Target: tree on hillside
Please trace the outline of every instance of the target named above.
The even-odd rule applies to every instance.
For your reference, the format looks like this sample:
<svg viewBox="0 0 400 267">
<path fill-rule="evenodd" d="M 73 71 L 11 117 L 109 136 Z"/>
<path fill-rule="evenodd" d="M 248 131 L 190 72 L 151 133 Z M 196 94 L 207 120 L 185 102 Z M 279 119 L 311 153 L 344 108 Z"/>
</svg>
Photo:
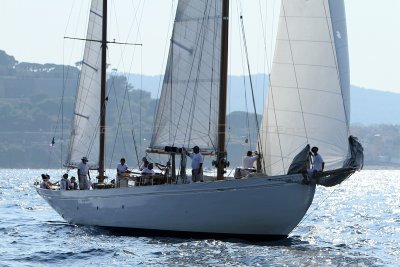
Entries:
<svg viewBox="0 0 400 267">
<path fill-rule="evenodd" d="M 18 63 L 13 56 L 9 56 L 9 55 L 4 52 L 6 51 L 0 50 L 0 75 L 9 76 L 14 74 L 15 72 L 14 66 Z"/>
<path fill-rule="evenodd" d="M 9 67 L 11 67 L 16 66 L 14 65 L 18 63 L 18 61 L 16 61 L 14 57 L 7 54 L 6 53 L 5 51 L 1 50 L 0 51 L 0 66 Z"/>
</svg>

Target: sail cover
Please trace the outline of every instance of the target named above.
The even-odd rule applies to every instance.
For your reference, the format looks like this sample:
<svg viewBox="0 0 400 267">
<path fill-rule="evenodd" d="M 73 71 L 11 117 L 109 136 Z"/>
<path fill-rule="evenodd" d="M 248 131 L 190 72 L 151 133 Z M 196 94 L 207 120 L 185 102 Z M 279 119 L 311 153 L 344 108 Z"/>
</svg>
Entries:
<svg viewBox="0 0 400 267">
<path fill-rule="evenodd" d="M 84 50 L 84 55 L 81 67 L 81 72 L 76 95 L 74 111 L 71 130 L 71 136 L 68 155 L 66 165 L 71 166 L 75 166 L 80 162 L 82 157 L 85 156 L 89 159 L 89 165 L 93 168 L 98 167 L 99 155 L 99 136 L 100 100 L 101 66 L 101 48 L 102 26 L 102 12 L 103 0 L 92 0 L 90 9 L 89 22 L 87 32 L 87 39 Z"/>
<path fill-rule="evenodd" d="M 268 103 L 264 111 L 260 144 L 264 153 L 263 162 L 266 173 L 272 175 L 286 174 L 294 157 L 309 143 L 311 147 L 317 146 L 325 162 L 325 169 L 331 169 L 341 167 L 348 153 L 349 91 L 349 71 L 347 37 L 344 5 L 343 0 L 283 0 L 281 8 L 276 45 L 271 74 L 271 82 L 268 97 Z"/>
<path fill-rule="evenodd" d="M 154 126 L 152 139 L 150 145 L 152 149 L 162 149 L 166 146 L 184 147 L 199 146 L 202 151 L 214 151 L 216 146 L 218 115 L 221 35 L 221 12 L 222 1 L 200 0 L 193 1 L 187 0 L 180 0 L 178 4 L 176 14 L 166 70 Z"/>
</svg>

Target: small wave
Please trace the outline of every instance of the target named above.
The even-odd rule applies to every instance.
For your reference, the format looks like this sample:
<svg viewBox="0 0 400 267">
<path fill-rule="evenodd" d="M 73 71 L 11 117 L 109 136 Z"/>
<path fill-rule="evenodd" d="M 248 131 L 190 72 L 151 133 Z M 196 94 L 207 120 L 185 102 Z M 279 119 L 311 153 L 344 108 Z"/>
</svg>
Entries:
<svg viewBox="0 0 400 267">
<path fill-rule="evenodd" d="M 59 220 L 61 221 L 54 221 L 50 220 L 46 222 L 49 224 L 54 225 L 71 225 L 66 222 L 64 221 Z"/>
<path fill-rule="evenodd" d="M 349 249 L 351 248 L 347 245 L 343 243 L 339 244 L 336 244 L 335 247 L 341 249 Z"/>
</svg>

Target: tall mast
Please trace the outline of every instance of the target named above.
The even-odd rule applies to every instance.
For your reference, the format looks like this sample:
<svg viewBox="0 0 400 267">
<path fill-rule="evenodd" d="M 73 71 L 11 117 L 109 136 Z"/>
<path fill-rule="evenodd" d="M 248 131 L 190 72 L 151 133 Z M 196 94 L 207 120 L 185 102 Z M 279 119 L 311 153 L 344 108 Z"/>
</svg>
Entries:
<svg viewBox="0 0 400 267">
<path fill-rule="evenodd" d="M 225 138 L 226 110 L 227 88 L 227 81 L 228 59 L 228 42 L 229 20 L 229 0 L 223 0 L 222 7 L 221 50 L 220 75 L 219 105 L 218 132 L 218 146 L 216 166 L 217 168 L 217 180 L 223 180 L 224 176 L 225 168 L 227 164 L 226 159 Z"/>
<path fill-rule="evenodd" d="M 99 137 L 100 141 L 99 156 L 99 175 L 98 182 L 100 183 L 104 181 L 104 176 L 105 168 L 104 170 L 105 148 L 105 142 L 106 110 L 106 66 L 107 44 L 107 0 L 103 0 L 103 12 L 102 17 L 103 15 L 102 26 L 102 43 L 101 47 L 102 51 L 101 56 L 101 87 L 100 110 L 100 118 Z"/>
</svg>

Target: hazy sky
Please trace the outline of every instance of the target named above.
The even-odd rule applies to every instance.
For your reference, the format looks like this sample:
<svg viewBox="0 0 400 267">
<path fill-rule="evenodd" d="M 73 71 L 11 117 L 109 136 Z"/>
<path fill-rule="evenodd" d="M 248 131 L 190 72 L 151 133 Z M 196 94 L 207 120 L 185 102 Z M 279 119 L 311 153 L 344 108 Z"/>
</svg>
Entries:
<svg viewBox="0 0 400 267">
<path fill-rule="evenodd" d="M 89 0 L 0 0 L 0 50 L 4 50 L 19 61 L 46 63 L 73 64 L 81 59 L 82 52 L 82 41 L 65 40 L 63 36 L 85 37 Z M 400 54 L 400 0 L 345 0 L 349 40 L 351 83 L 358 86 L 400 93 L 400 76 L 399 72 Z M 109 39 L 124 42 L 134 42 L 143 43 L 142 47 L 109 45 L 112 67 L 121 71 L 140 72 L 147 74 L 160 74 L 164 71 L 165 51 L 168 43 L 172 10 L 178 0 L 118 0 L 110 4 L 110 30 Z M 270 0 L 260 8 L 259 3 L 266 0 L 233 0 L 231 7 L 231 17 L 238 17 L 238 6 L 242 6 L 246 34 L 253 74 L 265 71 L 264 56 L 258 51 L 263 51 L 264 41 L 261 27 L 256 26 L 261 19 L 268 20 L 273 17 L 272 4 L 278 0 Z M 242 54 L 238 33 L 232 32 L 231 37 L 232 42 L 230 71 L 233 75 L 242 73 L 242 58 L 234 59 L 236 54 Z M 270 36 L 270 30 L 264 30 Z"/>
</svg>

